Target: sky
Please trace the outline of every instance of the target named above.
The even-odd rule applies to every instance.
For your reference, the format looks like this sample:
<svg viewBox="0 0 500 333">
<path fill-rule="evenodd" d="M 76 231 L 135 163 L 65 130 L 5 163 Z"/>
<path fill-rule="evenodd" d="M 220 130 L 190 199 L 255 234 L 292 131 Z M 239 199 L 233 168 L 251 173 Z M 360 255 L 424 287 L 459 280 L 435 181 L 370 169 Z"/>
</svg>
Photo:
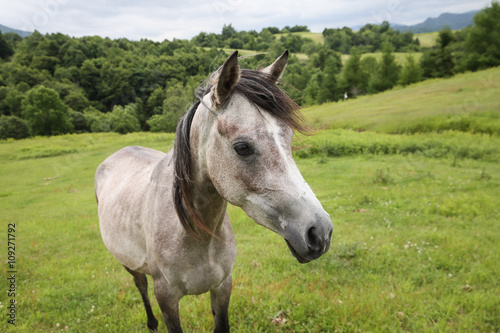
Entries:
<svg viewBox="0 0 500 333">
<path fill-rule="evenodd" d="M 59 32 L 74 37 L 97 35 L 103 37 L 139 40 L 143 38 L 158 41 L 177 39 L 190 39 L 202 31 L 220 33 L 224 24 L 231 24 L 237 30 L 255 30 L 259 32 L 265 27 L 274 26 L 281 29 L 285 26 L 307 25 L 312 32 L 322 32 L 324 28 L 352 27 L 370 23 L 379 24 L 385 20 L 394 23 L 409 25 L 419 23 L 430 17 L 436 17 L 443 13 L 462 13 L 487 7 L 492 0 L 418 0 L 300 0 L 207 0 L 104 0 L 100 1 L 88 0 L 24 0 L 20 1 L 0 0 L 0 24 L 13 28 L 26 31 L 37 30 L 43 34 Z"/>
</svg>

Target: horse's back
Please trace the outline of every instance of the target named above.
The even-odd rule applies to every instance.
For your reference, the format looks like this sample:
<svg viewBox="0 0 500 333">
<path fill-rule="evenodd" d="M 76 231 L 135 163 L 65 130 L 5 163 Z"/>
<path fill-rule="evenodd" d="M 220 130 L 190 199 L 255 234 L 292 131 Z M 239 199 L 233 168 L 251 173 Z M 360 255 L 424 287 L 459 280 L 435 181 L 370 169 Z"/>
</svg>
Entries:
<svg viewBox="0 0 500 333">
<path fill-rule="evenodd" d="M 152 149 L 138 146 L 128 146 L 116 152 L 110 156 L 98 166 L 95 177 L 96 189 L 96 193 L 99 189 L 99 186 L 104 182 L 109 181 L 109 177 L 112 177 L 118 174 L 122 177 L 126 174 L 131 174 L 140 172 L 155 166 L 165 155 L 165 153 Z"/>
<path fill-rule="evenodd" d="M 167 155 L 162 152 L 144 147 L 133 146 L 123 148 L 110 156 L 98 166 L 95 177 L 95 188 L 98 205 L 99 224 L 103 241 L 110 252 L 123 264 L 133 270 L 147 270 L 147 257 L 146 240 L 143 227 L 144 214 L 148 211 L 146 199 L 152 173 L 157 164 Z"/>
</svg>

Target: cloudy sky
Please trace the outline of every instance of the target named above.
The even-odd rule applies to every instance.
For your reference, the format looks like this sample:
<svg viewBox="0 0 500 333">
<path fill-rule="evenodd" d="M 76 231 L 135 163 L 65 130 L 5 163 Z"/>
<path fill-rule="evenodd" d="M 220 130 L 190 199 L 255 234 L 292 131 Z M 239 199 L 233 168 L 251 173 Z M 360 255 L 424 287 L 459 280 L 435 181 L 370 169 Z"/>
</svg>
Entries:
<svg viewBox="0 0 500 333">
<path fill-rule="evenodd" d="M 24 0 L 20 1 L 0 0 L 0 24 L 17 29 L 29 31 L 37 30 L 43 33 L 59 32 L 76 37 L 92 35 L 114 38 L 123 37 L 134 40 L 145 38 L 158 41 L 175 38 L 189 39 L 202 31 L 220 33 L 223 25 L 231 23 L 237 30 L 255 30 L 260 31 L 263 27 L 274 26 L 281 28 L 285 26 L 306 25 L 314 32 L 322 32 L 324 28 L 351 27 L 368 23 L 380 23 L 384 20 L 394 23 L 405 24 L 415 24 L 423 21 L 428 17 L 436 17 L 445 12 L 458 13 L 481 9 L 489 5 L 492 0 L 444 0 L 440 1 L 420 0 L 291 0 L 175 0 L 105 0 L 101 1 L 87 0 Z"/>
</svg>

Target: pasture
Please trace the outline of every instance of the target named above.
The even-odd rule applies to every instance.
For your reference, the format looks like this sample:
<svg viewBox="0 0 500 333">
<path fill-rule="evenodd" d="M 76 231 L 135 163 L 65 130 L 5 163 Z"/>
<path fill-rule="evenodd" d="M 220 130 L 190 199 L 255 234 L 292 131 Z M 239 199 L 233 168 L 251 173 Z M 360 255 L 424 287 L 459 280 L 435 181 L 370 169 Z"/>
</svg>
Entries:
<svg viewBox="0 0 500 333">
<path fill-rule="evenodd" d="M 409 124 L 404 116 L 385 116 L 376 106 L 402 111 L 411 104 L 421 120 L 436 121 L 440 109 L 446 111 L 450 93 L 458 103 L 474 95 L 475 86 L 446 90 L 455 78 L 440 83 L 430 81 L 427 96 L 405 105 L 397 90 L 342 103 L 326 105 L 307 110 L 306 115 L 316 126 L 328 128 L 311 137 L 296 136 L 294 155 L 299 168 L 334 222 L 331 251 L 307 265 L 298 264 L 281 238 L 253 222 L 239 208 L 230 206 L 229 211 L 236 237 L 238 253 L 233 271 L 233 291 L 230 308 L 230 323 L 234 332 L 356 332 L 362 331 L 461 332 L 494 332 L 500 330 L 499 267 L 500 222 L 500 139 L 497 132 L 485 134 L 466 129 L 453 131 L 446 129 L 417 134 L 389 134 Z M 0 331 L 25 332 L 146 332 L 146 318 L 141 300 L 130 276 L 104 247 L 99 232 L 93 184 L 94 169 L 110 154 L 127 145 L 140 145 L 166 151 L 173 142 L 173 134 L 136 133 L 125 135 L 108 133 L 57 136 L 0 142 L 0 206 L 3 234 L 0 244 L 3 259 L 0 300 Z M 209 295 L 183 297 L 180 307 L 183 328 L 189 332 L 210 332 L 213 328 Z M 8 325 L 8 304 L 12 298 L 5 291 L 9 289 L 7 258 L 7 225 L 15 222 L 16 308 L 16 326 Z M 355 132 L 337 124 L 342 107 L 350 110 L 353 123 L 366 132 Z M 498 99 L 487 97 L 477 99 L 475 114 L 485 110 L 498 113 Z M 410 101 L 422 93 L 423 83 L 406 89 L 406 98 Z M 361 111 L 371 108 L 374 118 L 365 124 Z M 161 319 L 159 307 L 153 297 L 153 312 Z M 429 98 L 438 106 L 431 113 Z M 474 83 L 476 74 L 464 74 Z M 167 331 L 164 322 L 160 320 L 160 331 Z"/>
<path fill-rule="evenodd" d="M 406 65 L 407 60 L 407 56 L 411 53 L 401 52 L 392 52 L 392 54 L 395 58 L 396 63 L 402 66 Z M 381 61 L 383 54 L 382 52 L 373 52 L 371 53 L 365 53 L 361 54 L 361 59 L 365 58 L 370 56 L 373 57 L 379 62 Z M 414 52 L 410 54 L 412 54 L 414 58 L 415 62 L 419 63 L 421 56 L 422 58 L 422 53 L 420 52 Z M 342 62 L 345 66 L 346 61 L 349 59 L 350 55 L 348 54 L 342 54 L 341 57 Z"/>
<path fill-rule="evenodd" d="M 423 33 L 415 34 L 414 37 L 419 39 L 420 46 L 423 47 L 430 48 L 436 45 L 437 40 L 439 35 L 439 32 L 432 32 L 428 33 Z"/>
<path fill-rule="evenodd" d="M 423 81 L 406 87 L 396 87 L 391 90 L 378 94 L 369 96 L 361 96 L 355 99 L 350 99 L 342 103 L 328 103 L 305 110 L 306 115 L 313 124 L 319 128 L 349 128 L 362 131 L 367 130 L 388 133 L 403 133 L 436 132 L 451 130 L 479 133 L 500 134 L 500 117 L 498 96 L 500 96 L 500 67 L 472 73 L 459 74 L 449 79 L 436 79 Z"/>
</svg>

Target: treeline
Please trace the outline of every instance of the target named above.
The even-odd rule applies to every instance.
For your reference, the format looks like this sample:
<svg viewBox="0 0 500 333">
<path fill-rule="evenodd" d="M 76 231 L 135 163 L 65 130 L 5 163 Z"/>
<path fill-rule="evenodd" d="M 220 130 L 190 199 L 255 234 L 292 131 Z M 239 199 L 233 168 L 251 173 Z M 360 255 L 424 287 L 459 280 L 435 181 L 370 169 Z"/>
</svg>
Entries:
<svg viewBox="0 0 500 333">
<path fill-rule="evenodd" d="M 21 138 L 33 135 L 53 135 L 75 132 L 100 132 L 113 131 L 124 133 L 141 130 L 160 131 L 174 131 L 178 119 L 192 101 L 192 91 L 226 58 L 222 48 L 262 50 L 268 53 L 243 60 L 246 68 L 255 68 L 279 55 L 285 48 L 294 53 L 305 51 L 312 59 L 305 64 L 292 57 L 285 81 L 290 82 L 289 93 L 301 103 L 313 104 L 337 99 L 330 88 L 318 93 L 314 88 L 319 82 L 323 87 L 333 86 L 335 78 L 328 73 L 338 74 L 343 66 L 338 53 L 308 38 L 301 37 L 297 32 L 309 32 L 306 26 L 285 27 L 281 29 L 269 26 L 258 33 L 254 31 L 236 31 L 230 24 L 223 27 L 221 34 L 211 34 L 201 33 L 190 41 L 184 40 L 157 42 L 147 40 L 135 41 L 95 37 L 72 38 L 62 34 L 41 35 L 38 31 L 23 39 L 14 33 L 0 34 L 0 138 Z M 386 30 L 372 26 L 373 30 L 383 34 Z M 307 87 L 309 92 L 304 95 L 302 91 Z"/>
<path fill-rule="evenodd" d="M 356 32 L 349 28 L 345 27 L 341 29 L 327 29 L 323 30 L 324 46 L 310 38 L 302 36 L 296 32 L 309 32 L 308 26 L 285 27 L 281 29 L 274 27 L 267 27 L 258 32 L 253 30 L 247 31 L 238 31 L 230 24 L 223 27 L 221 34 L 209 33 L 202 32 L 192 39 L 192 43 L 200 47 L 210 47 L 267 51 L 277 44 L 293 53 L 303 53 L 309 55 L 313 54 L 324 48 L 345 54 L 350 54 L 353 48 L 358 52 L 365 53 L 381 51 L 383 42 L 389 42 L 397 52 L 420 51 L 419 42 L 411 32 L 401 33 L 391 28 L 389 22 L 385 21 L 380 25 L 368 24 Z"/>
<path fill-rule="evenodd" d="M 468 70 L 472 71 L 500 65 L 500 40 L 494 32 L 500 31 L 500 5 L 495 2 L 475 16 L 475 26 L 456 32 L 446 29 L 440 31 L 437 45 L 430 49 L 421 49 L 418 42 L 411 33 L 397 33 L 385 22 L 380 25 L 367 25 L 355 33 L 349 29 L 324 29 L 324 44 L 305 37 L 308 27 L 300 26 L 282 28 L 268 27 L 258 33 L 254 31 L 237 31 L 230 25 L 224 25 L 221 34 L 201 33 L 192 39 L 157 42 L 146 40 L 134 41 L 96 37 L 73 38 L 60 34 L 43 35 L 36 32 L 24 39 L 13 33 L 0 34 L 0 139 L 79 132 L 93 132 L 174 131 L 177 121 L 192 102 L 194 89 L 226 59 L 223 48 L 260 50 L 266 53 L 240 60 L 245 68 L 258 68 L 268 64 L 287 49 L 307 56 L 291 57 L 283 79 L 285 90 L 301 105 L 319 104 L 387 90 L 398 84 L 407 85 L 427 78 L 444 77 Z M 394 51 L 420 51 L 424 52 L 419 62 L 410 52 L 403 67 L 395 61 Z M 380 51 L 382 56 L 377 58 L 363 53 Z M 348 59 L 342 62 L 343 53 L 349 53 Z"/>
<path fill-rule="evenodd" d="M 73 38 L 60 34 L 43 35 L 35 31 L 32 35 L 22 39 L 17 35 L 8 33 L 0 36 L 0 46 L 9 46 L 1 51 L 0 78 L 0 138 L 12 137 L 20 138 L 32 135 L 52 135 L 74 132 L 100 132 L 113 131 L 124 133 L 141 130 L 172 131 L 179 117 L 190 104 L 194 88 L 214 69 L 212 64 L 220 52 L 216 49 L 199 49 L 187 40 L 164 41 L 160 43 L 146 40 L 132 42 L 126 39 L 111 40 L 107 38 L 93 37 Z"/>
<path fill-rule="evenodd" d="M 325 29 L 323 33 L 325 45 L 331 49 L 348 55 L 354 48 L 356 52 L 367 53 L 375 52 L 381 50 L 384 42 L 391 44 L 396 52 L 415 52 L 420 50 L 420 43 L 417 37 L 415 40 L 412 32 L 407 32 L 401 33 L 391 28 L 389 22 L 385 21 L 380 25 L 367 24 L 356 32 L 347 27 L 340 29 Z"/>
</svg>

